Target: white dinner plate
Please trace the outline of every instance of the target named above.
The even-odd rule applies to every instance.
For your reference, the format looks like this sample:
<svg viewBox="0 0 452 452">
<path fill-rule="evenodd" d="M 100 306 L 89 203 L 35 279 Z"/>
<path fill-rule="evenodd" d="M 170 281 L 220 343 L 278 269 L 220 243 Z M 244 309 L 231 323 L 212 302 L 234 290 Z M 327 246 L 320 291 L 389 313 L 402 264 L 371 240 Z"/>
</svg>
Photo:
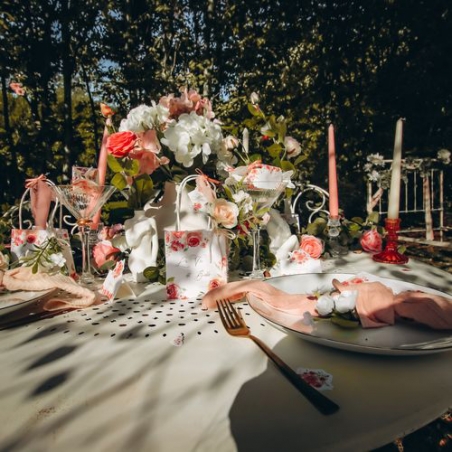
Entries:
<svg viewBox="0 0 452 452">
<path fill-rule="evenodd" d="M 38 301 L 45 296 L 46 296 L 56 289 L 50 289 L 52 290 L 38 291 L 4 291 L 0 292 L 0 316 L 6 315 L 23 308 L 33 303 Z"/>
<path fill-rule="evenodd" d="M 452 330 L 434 330 L 421 325 L 398 322 L 394 325 L 380 328 L 364 329 L 360 327 L 348 329 L 334 324 L 328 320 L 314 321 L 310 322 L 296 316 L 276 310 L 249 292 L 247 299 L 251 307 L 261 316 L 271 324 L 284 332 L 294 334 L 308 341 L 331 347 L 357 352 L 386 355 L 419 355 L 443 352 L 452 350 Z M 306 294 L 319 290 L 323 292 L 333 289 L 332 280 L 345 281 L 357 275 L 341 273 L 331 274 L 306 274 L 276 277 L 265 281 L 288 293 L 301 293 Z M 403 281 L 384 278 L 378 278 L 381 282 L 397 292 L 404 290 L 420 290 L 424 292 L 438 294 L 451 299 L 450 295 L 425 287 Z"/>
</svg>

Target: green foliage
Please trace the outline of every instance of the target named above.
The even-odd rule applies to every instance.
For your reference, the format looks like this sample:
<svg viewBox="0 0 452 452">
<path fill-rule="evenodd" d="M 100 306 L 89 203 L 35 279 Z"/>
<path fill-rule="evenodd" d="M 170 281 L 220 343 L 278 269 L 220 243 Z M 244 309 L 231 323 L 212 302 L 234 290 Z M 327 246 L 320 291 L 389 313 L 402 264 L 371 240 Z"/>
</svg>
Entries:
<svg viewBox="0 0 452 452">
<path fill-rule="evenodd" d="M 217 117 L 232 130 L 255 125 L 262 119 L 258 108 L 246 102 L 251 92 L 258 92 L 268 111 L 272 111 L 268 153 L 276 160 L 282 156 L 280 138 L 287 132 L 301 143 L 303 154 L 292 162 L 301 179 L 324 187 L 327 176 L 326 154 L 327 128 L 330 122 L 335 123 L 341 202 L 348 217 L 366 209 L 362 167 L 368 154 L 377 152 L 391 157 L 395 120 L 406 117 L 404 149 L 407 156 L 434 156 L 439 148 L 450 147 L 452 132 L 452 92 L 449 78 L 452 16 L 446 3 L 421 0 L 412 5 L 403 0 L 391 2 L 359 2 L 343 0 L 329 3 L 313 1 L 251 0 L 244 2 L 217 1 L 213 3 L 183 0 L 169 3 L 160 0 L 125 2 L 114 0 L 60 2 L 48 1 L 11 2 L 6 0 L 0 13 L 0 72 L 3 96 L 0 101 L 0 155 L 6 176 L 0 190 L 0 203 L 12 203 L 21 195 L 25 178 L 48 172 L 51 179 L 60 182 L 69 176 L 71 164 L 96 165 L 102 128 L 98 105 L 101 100 L 114 106 L 121 116 L 132 107 L 189 85 L 214 100 Z M 7 89 L 11 81 L 22 82 L 27 92 L 23 98 Z M 284 123 L 277 122 L 280 115 L 285 117 Z M 284 130 L 283 124 L 291 125 L 289 131 Z"/>
</svg>

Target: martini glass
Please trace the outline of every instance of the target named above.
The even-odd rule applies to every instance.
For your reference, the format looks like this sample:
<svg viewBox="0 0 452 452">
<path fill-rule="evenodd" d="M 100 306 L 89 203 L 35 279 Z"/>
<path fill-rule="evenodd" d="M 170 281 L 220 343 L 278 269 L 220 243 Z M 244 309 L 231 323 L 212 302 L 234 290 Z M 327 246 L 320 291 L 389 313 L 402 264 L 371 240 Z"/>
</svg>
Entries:
<svg viewBox="0 0 452 452">
<path fill-rule="evenodd" d="M 53 187 L 57 196 L 60 201 L 70 212 L 77 219 L 77 224 L 80 234 L 82 249 L 82 270 L 79 282 L 83 285 L 91 285 L 94 281 L 94 275 L 91 273 L 90 262 L 89 237 L 90 225 L 94 216 L 110 197 L 116 188 L 112 186 L 101 186 L 93 184 L 79 185 L 54 185 Z"/>
<path fill-rule="evenodd" d="M 253 262 L 252 271 L 248 278 L 251 279 L 262 279 L 264 276 L 264 269 L 261 268 L 260 255 L 260 238 L 261 224 L 264 216 L 270 209 L 281 194 L 286 189 L 287 182 L 282 182 L 275 186 L 274 182 L 259 181 L 259 183 L 255 182 L 251 185 L 245 185 L 243 188 L 251 197 L 253 201 L 253 212 L 255 217 L 259 220 L 255 228 L 251 229 L 251 237 L 253 245 Z"/>
</svg>

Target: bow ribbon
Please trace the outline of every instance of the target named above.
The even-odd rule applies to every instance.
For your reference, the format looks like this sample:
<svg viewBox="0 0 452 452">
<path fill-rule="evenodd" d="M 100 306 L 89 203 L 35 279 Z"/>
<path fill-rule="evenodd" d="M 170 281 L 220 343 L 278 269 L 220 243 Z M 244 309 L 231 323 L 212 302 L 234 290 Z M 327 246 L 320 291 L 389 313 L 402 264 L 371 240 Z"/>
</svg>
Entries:
<svg viewBox="0 0 452 452">
<path fill-rule="evenodd" d="M 41 175 L 35 178 L 26 179 L 25 184 L 25 188 L 29 189 L 36 188 L 37 188 L 38 183 L 41 181 L 46 181 L 47 179 L 45 175 L 43 174 L 41 174 Z"/>
<path fill-rule="evenodd" d="M 207 181 L 214 184 L 220 184 L 221 182 L 215 179 L 211 178 L 204 173 L 203 173 L 201 169 L 197 168 L 196 168 L 195 172 L 200 176 L 204 178 Z"/>
</svg>

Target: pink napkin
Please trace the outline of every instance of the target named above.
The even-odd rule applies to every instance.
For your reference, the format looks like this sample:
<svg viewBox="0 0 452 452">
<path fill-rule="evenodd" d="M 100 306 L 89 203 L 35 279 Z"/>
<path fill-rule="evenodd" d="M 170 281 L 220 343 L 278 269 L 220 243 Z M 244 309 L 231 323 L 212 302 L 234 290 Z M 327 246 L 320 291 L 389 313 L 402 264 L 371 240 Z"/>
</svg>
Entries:
<svg viewBox="0 0 452 452">
<path fill-rule="evenodd" d="M 395 314 L 400 317 L 409 319 L 429 326 L 436 329 L 452 329 L 452 300 L 435 294 L 429 294 L 419 291 L 406 291 L 395 296 L 394 303 Z"/>
<path fill-rule="evenodd" d="M 41 291 L 53 289 L 62 289 L 65 293 L 61 295 L 59 294 L 54 297 L 47 300 L 44 307 L 45 310 L 52 311 L 66 307 L 81 308 L 87 307 L 97 302 L 100 297 L 90 290 L 79 285 L 70 277 L 60 274 L 37 273 L 33 274 L 30 267 L 20 267 L 3 272 L 0 272 L 0 284 L 9 290 Z"/>
<path fill-rule="evenodd" d="M 315 308 L 316 301 L 315 297 L 302 294 L 289 294 L 274 287 L 268 283 L 258 280 L 242 281 L 231 282 L 212 290 L 205 294 L 202 300 L 202 306 L 206 309 L 212 309 L 216 308 L 216 300 L 225 299 L 229 299 L 231 302 L 240 300 L 247 293 L 251 293 L 261 299 L 274 308 L 295 315 L 303 316 L 304 312 L 309 312 L 313 315 L 317 315 Z"/>
<path fill-rule="evenodd" d="M 363 282 L 352 284 L 346 282 L 342 283 L 335 279 L 332 281 L 334 288 L 340 292 L 349 291 L 357 291 L 356 310 L 360 319 L 361 325 L 365 328 L 371 328 L 389 325 L 393 325 L 395 321 L 394 304 L 394 295 L 392 290 L 379 282 Z"/>
<path fill-rule="evenodd" d="M 422 292 L 404 291 L 395 296 L 391 289 L 379 282 L 342 283 L 333 279 L 333 285 L 339 292 L 348 291 L 358 291 L 356 309 L 363 328 L 373 328 L 393 325 L 397 318 L 402 318 L 430 326 L 435 329 L 452 329 L 452 299 Z M 315 306 L 318 300 L 313 296 L 302 294 L 289 294 L 276 288 L 264 281 L 239 281 L 226 284 L 210 291 L 203 297 L 202 304 L 203 308 L 212 309 L 216 307 L 216 300 L 225 299 L 232 301 L 238 301 L 247 293 L 251 293 L 275 309 L 294 315 L 302 317 L 307 311 L 314 316 L 318 316 Z"/>
</svg>

